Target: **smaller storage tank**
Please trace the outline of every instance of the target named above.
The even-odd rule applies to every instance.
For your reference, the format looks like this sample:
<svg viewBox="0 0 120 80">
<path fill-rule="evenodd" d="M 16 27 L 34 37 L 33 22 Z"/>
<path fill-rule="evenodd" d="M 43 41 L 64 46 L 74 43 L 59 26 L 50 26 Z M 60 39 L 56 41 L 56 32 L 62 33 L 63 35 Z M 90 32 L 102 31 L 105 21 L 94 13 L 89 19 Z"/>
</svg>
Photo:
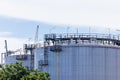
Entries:
<svg viewBox="0 0 120 80">
<path fill-rule="evenodd" d="M 28 54 L 24 55 L 20 55 L 16 54 L 17 55 L 10 55 L 5 58 L 5 65 L 8 64 L 9 64 L 21 61 L 25 67 L 28 67 L 26 68 L 30 69 L 30 62 L 31 56 Z"/>
</svg>

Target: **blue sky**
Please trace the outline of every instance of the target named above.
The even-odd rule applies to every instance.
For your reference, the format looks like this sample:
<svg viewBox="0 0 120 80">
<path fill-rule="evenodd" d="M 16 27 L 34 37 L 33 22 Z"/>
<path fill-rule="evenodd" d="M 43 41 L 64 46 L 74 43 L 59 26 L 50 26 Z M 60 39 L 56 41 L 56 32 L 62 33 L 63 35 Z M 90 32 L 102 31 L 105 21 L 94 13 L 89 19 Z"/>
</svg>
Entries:
<svg viewBox="0 0 120 80">
<path fill-rule="evenodd" d="M 73 33 L 77 31 L 77 27 L 80 34 L 81 33 L 88 33 L 89 31 L 89 27 L 91 28 L 90 31 L 94 33 L 103 33 L 108 34 L 109 32 L 113 34 L 119 34 L 120 32 L 116 31 L 116 29 L 120 29 L 120 1 L 118 0 L 0 0 L 0 53 L 5 51 L 4 46 L 4 41 L 5 39 L 8 40 L 8 45 L 9 49 L 14 50 L 22 47 L 23 43 L 25 43 L 30 38 L 32 38 L 33 41 L 35 36 L 36 26 L 38 25 L 40 26 L 39 31 L 39 39 L 42 40 L 43 40 L 43 35 L 47 33 L 66 33 L 67 29 L 67 27 L 70 27 L 69 32 L 69 33 Z"/>
<path fill-rule="evenodd" d="M 12 17 L 4 16 L 0 16 L 0 38 L 1 44 L 0 48 L 3 49 L 0 51 L 4 51 L 5 50 L 4 47 L 4 41 L 5 39 L 8 40 L 8 45 L 9 49 L 10 49 L 14 50 L 12 49 L 22 48 L 22 44 L 24 43 L 31 38 L 31 41 L 34 41 L 36 30 L 36 26 L 39 25 L 39 40 L 43 40 L 44 38 L 44 34 L 55 33 L 66 33 L 68 25 L 70 27 L 69 32 L 69 33 L 73 33 L 76 32 L 76 28 L 78 27 L 72 27 L 71 25 L 55 24 L 35 21 L 34 20 L 32 21 L 33 20 L 21 19 Z M 16 47 L 16 45 L 14 42 L 16 42 L 20 45 L 17 45 L 19 47 Z M 82 30 L 84 31 L 86 30 L 83 30 L 85 28 L 81 28 Z M 88 28 L 87 26 L 85 29 Z"/>
<path fill-rule="evenodd" d="M 76 33 L 78 28 L 79 33 L 88 33 L 89 31 L 89 27 L 91 27 L 91 32 L 96 33 L 103 33 L 103 29 L 105 34 L 106 30 L 107 32 L 107 27 L 105 28 L 98 28 L 94 26 L 81 25 L 77 25 L 63 24 L 56 24 L 41 22 L 35 21 L 16 18 L 5 16 L 7 17 L 3 16 L 0 16 L 0 30 L 1 34 L 0 36 L 3 37 L 10 37 L 19 38 L 23 38 L 25 39 L 30 38 L 34 39 L 36 30 L 36 26 L 39 25 L 39 37 L 42 41 L 44 37 L 44 34 L 55 33 L 66 33 L 67 31 L 67 27 L 69 27 L 69 31 L 67 32 L 72 33 Z"/>
</svg>

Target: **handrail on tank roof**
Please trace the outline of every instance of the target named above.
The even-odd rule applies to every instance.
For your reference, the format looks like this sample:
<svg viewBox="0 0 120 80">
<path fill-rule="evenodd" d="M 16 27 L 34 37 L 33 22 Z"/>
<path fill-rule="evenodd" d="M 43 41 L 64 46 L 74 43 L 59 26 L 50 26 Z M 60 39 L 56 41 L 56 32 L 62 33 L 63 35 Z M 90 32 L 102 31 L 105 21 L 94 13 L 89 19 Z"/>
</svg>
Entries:
<svg viewBox="0 0 120 80">
<path fill-rule="evenodd" d="M 119 35 L 107 34 L 91 33 L 68 33 L 58 34 L 52 33 L 54 34 L 45 34 L 45 40 L 59 39 L 66 38 L 66 39 L 69 38 L 93 38 L 97 39 L 98 38 L 109 39 L 116 40 L 120 40 L 120 36 Z"/>
</svg>

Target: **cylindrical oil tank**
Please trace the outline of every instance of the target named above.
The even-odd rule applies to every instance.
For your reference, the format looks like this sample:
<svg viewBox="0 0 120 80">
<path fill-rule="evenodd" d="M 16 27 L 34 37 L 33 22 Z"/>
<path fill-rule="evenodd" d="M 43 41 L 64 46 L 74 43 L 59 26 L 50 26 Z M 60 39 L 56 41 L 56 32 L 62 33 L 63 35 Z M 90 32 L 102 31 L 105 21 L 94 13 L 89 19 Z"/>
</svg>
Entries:
<svg viewBox="0 0 120 80">
<path fill-rule="evenodd" d="M 52 80 L 120 80 L 120 47 L 113 46 L 93 45 L 63 45 L 61 46 L 62 50 L 57 52 L 58 51 L 50 51 L 50 47 L 49 45 L 48 52 L 48 65 L 38 65 L 38 63 L 36 63 L 37 67 L 35 67 L 39 70 L 46 71 L 50 73 L 51 79 Z M 34 58 L 39 58 L 34 60 L 36 61 L 37 60 L 37 62 L 42 59 L 43 60 L 39 54 L 43 54 L 45 56 L 43 53 L 44 53 L 44 49 L 42 53 L 38 52 L 42 50 L 40 49 L 37 49 L 37 54 L 36 52 L 35 56 L 38 56 Z"/>
<path fill-rule="evenodd" d="M 49 46 L 44 45 L 44 47 L 36 49 L 35 54 L 35 59 L 36 65 L 35 63 L 35 68 L 41 71 L 45 71 L 49 73 L 50 75 L 51 80 L 120 80 L 120 40 L 119 36 L 104 35 L 88 34 L 89 35 L 79 34 L 65 34 L 61 36 L 63 37 L 59 37 L 59 35 L 55 35 L 57 36 L 54 38 L 51 37 L 52 34 L 48 34 L 48 35 L 45 39 L 46 42 L 50 44 L 50 40 L 53 44 L 54 45 L 47 45 Z"/>
</svg>

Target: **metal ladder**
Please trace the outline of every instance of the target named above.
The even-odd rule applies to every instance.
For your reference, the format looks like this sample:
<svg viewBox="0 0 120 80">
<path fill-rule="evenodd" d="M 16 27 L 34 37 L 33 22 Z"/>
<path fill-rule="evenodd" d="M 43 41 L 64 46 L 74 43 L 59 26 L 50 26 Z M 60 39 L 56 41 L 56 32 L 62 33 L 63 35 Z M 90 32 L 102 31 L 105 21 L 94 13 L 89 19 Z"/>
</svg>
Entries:
<svg viewBox="0 0 120 80">
<path fill-rule="evenodd" d="M 40 60 L 39 62 L 39 66 L 40 64 L 39 68 L 42 73 L 43 70 L 43 66 L 49 65 L 48 64 L 48 46 L 47 48 L 45 41 L 44 43 L 44 56 L 43 60 Z"/>
</svg>

